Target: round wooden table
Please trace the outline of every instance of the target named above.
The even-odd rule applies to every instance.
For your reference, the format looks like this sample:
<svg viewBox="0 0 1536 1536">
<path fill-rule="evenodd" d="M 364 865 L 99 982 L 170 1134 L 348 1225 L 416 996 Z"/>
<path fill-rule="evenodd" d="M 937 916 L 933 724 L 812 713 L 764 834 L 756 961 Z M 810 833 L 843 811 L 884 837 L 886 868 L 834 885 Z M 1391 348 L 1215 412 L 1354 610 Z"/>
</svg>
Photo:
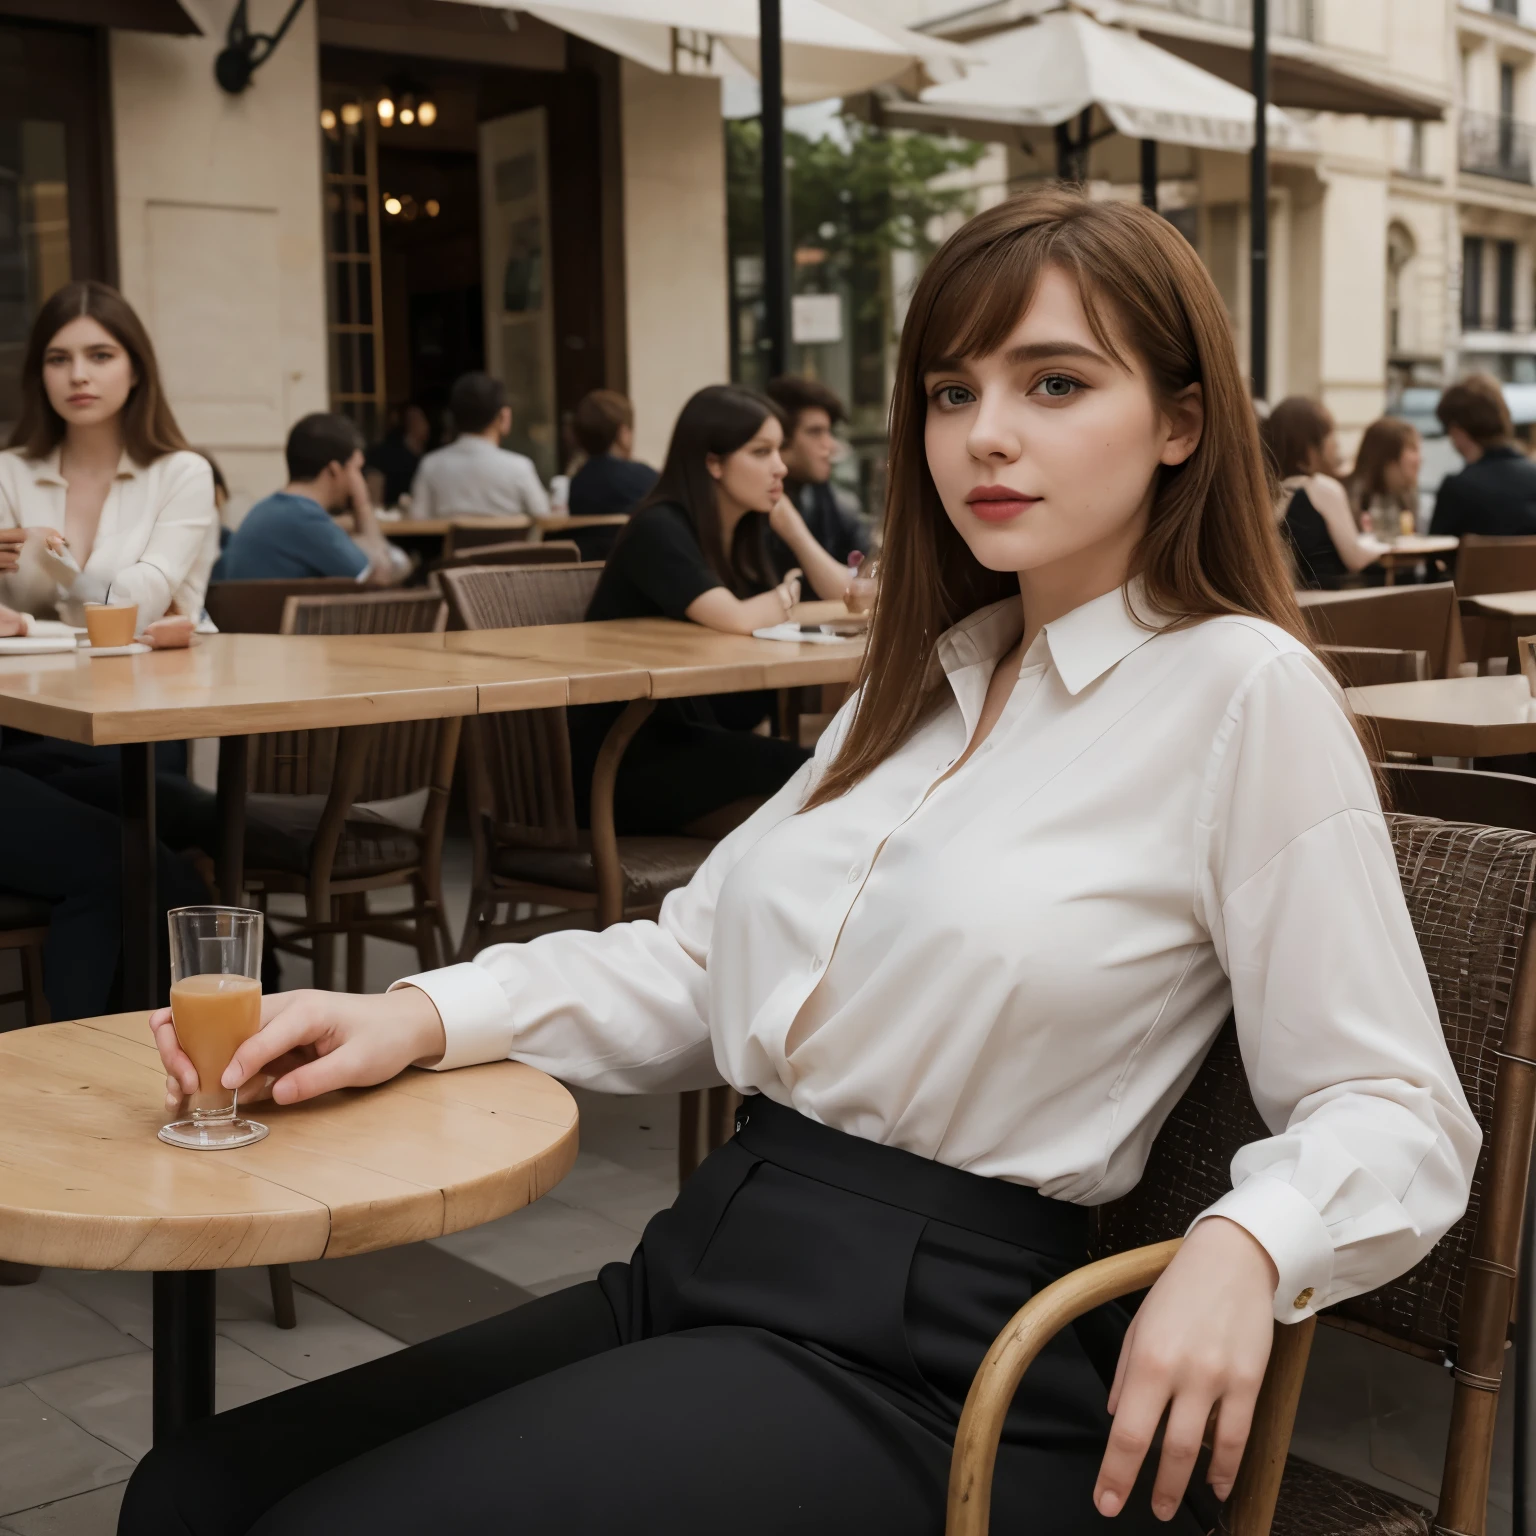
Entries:
<svg viewBox="0 0 1536 1536">
<path fill-rule="evenodd" d="M 571 1168 L 577 1151 L 578 1117 L 573 1098 L 555 1079 L 527 1066 L 504 1061 L 441 1074 L 411 1069 L 390 1083 L 282 1109 L 267 1102 L 250 1108 L 272 1133 L 253 1147 L 213 1152 L 180 1150 L 156 1140 L 164 1115 L 165 1078 L 142 1012 L 0 1033 L 0 1259 L 63 1268 L 148 1270 L 154 1273 L 154 1438 L 213 1413 L 215 1270 L 344 1256 L 410 1243 L 478 1225 L 525 1206 L 549 1191 Z"/>
</svg>

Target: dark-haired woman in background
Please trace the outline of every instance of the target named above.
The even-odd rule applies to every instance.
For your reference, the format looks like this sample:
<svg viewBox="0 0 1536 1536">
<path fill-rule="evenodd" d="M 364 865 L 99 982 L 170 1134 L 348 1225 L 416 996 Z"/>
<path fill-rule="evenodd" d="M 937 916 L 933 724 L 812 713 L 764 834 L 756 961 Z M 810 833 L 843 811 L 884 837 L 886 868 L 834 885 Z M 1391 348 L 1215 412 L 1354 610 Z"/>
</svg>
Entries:
<svg viewBox="0 0 1536 1536">
<path fill-rule="evenodd" d="M 7 452 L 0 453 L 0 530 L 20 531 L 24 539 L 18 569 L 0 575 L 0 604 L 37 619 L 59 616 L 78 625 L 85 602 L 137 604 L 139 627 L 156 646 L 188 644 L 217 552 L 218 526 L 213 473 L 207 460 L 189 449 L 163 394 L 151 339 L 123 296 L 104 284 L 88 280 L 64 286 L 44 304 L 32 328 L 21 374 L 22 411 Z M 0 764 L 46 782 L 49 790 L 112 815 L 121 811 L 118 749 L 59 741 L 7 729 Z M 214 798 L 185 778 L 185 745 L 165 742 L 157 752 L 157 813 L 161 838 L 171 849 L 213 851 L 217 831 Z M 169 870 L 162 859 L 162 895 L 198 900 L 203 884 L 190 869 Z M 105 938 L 81 963 L 109 981 L 117 959 Z"/>
<path fill-rule="evenodd" d="M 783 622 L 800 595 L 799 569 L 778 581 L 767 554 L 766 535 L 769 525 L 791 548 L 819 590 L 840 594 L 848 573 L 821 548 L 784 495 L 783 426 L 771 401 L 736 386 L 709 386 L 693 395 L 680 412 L 657 484 L 633 515 L 610 556 L 587 613 L 588 621 L 663 616 L 738 635 Z M 674 701 L 660 706 L 633 740 L 621 764 L 615 791 L 616 830 L 627 835 L 722 835 L 781 787 L 808 755 L 800 746 L 753 732 L 772 708 L 772 694 L 756 693 Z M 570 711 L 573 766 L 582 821 L 598 751 L 621 706 L 603 705 Z"/>
<path fill-rule="evenodd" d="M 1388 545 L 1359 531 L 1346 493 L 1338 478 L 1341 465 L 1333 418 L 1322 404 L 1301 395 L 1279 401 L 1262 425 L 1260 438 L 1284 494 L 1279 509 L 1294 565 L 1297 586 L 1309 589 L 1338 589 L 1350 576 L 1378 560 Z"/>
</svg>

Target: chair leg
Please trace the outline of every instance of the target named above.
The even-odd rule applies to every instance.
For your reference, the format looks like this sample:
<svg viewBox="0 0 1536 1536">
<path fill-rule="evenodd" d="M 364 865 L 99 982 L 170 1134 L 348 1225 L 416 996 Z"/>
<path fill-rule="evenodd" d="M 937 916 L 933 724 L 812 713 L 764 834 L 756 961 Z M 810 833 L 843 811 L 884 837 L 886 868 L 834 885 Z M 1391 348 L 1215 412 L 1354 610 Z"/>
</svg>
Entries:
<svg viewBox="0 0 1536 1536">
<path fill-rule="evenodd" d="M 286 1264 L 268 1265 L 268 1275 L 275 1325 L 282 1329 L 294 1329 L 297 1325 L 294 1291 L 290 1267 Z"/>
<path fill-rule="evenodd" d="M 366 935 L 358 925 L 367 921 L 368 912 L 366 892 L 343 898 L 342 905 L 345 922 L 349 925 L 346 935 L 346 990 L 351 993 L 362 993 L 365 989 L 365 953 Z"/>
<path fill-rule="evenodd" d="M 413 882 L 413 892 L 417 913 L 414 921 L 418 962 L 423 971 L 435 969 L 442 963 L 439 957 L 436 907 L 432 902 L 426 882 L 419 878 Z"/>
<path fill-rule="evenodd" d="M 741 1096 L 728 1086 L 721 1086 L 708 1090 L 708 1119 L 706 1141 L 706 1155 L 724 1145 L 733 1135 L 735 1110 L 741 1101 Z"/>
<path fill-rule="evenodd" d="M 321 990 L 330 990 L 334 988 L 335 970 L 335 934 L 331 932 L 316 932 L 311 940 L 312 952 L 312 987 Z M 311 903 L 311 921 L 317 924 L 328 924 L 335 921 L 334 904 L 328 897 L 323 903 Z"/>
<path fill-rule="evenodd" d="M 682 1092 L 679 1097 L 679 1126 L 678 1171 L 680 1186 L 688 1180 L 699 1164 L 699 1143 L 704 1094 L 701 1090 Z"/>
<path fill-rule="evenodd" d="M 40 946 L 28 945 L 21 952 L 21 960 L 26 1011 L 29 1024 L 35 1025 L 49 1022 L 51 1017 L 43 984 L 42 952 Z"/>
</svg>

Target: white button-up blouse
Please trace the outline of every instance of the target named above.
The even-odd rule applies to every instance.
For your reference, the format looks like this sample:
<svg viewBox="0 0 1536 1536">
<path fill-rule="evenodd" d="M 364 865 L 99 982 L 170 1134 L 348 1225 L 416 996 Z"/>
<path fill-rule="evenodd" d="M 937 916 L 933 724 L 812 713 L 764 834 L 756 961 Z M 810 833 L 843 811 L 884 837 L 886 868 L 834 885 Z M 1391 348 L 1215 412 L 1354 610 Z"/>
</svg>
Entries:
<svg viewBox="0 0 1536 1536">
<path fill-rule="evenodd" d="M 802 772 L 714 850 L 691 883 L 666 899 L 658 921 L 552 934 L 409 980 L 433 997 L 447 1032 L 444 1068 L 509 1056 L 600 1091 L 649 1092 L 729 1082 L 847 1132 L 1084 1205 L 1112 1200 L 1137 1183 L 1153 1138 L 1231 1008 L 1256 1104 L 1272 1133 L 1233 1160 L 1233 1189 L 1209 1210 L 1240 1223 L 1267 1249 L 1279 1272 L 1274 1315 L 1289 1322 L 1410 1269 L 1464 1210 L 1480 1136 L 1448 1056 L 1369 768 L 1335 684 L 1302 644 L 1266 621 L 1227 616 L 1156 634 L 1136 622 L 1118 590 L 1051 622 L 1028 650 L 1002 717 L 972 758 L 945 780 L 974 733 L 992 671 L 1022 631 L 1017 599 L 981 611 L 945 634 L 936 651 L 950 694 L 898 751 L 842 798 L 799 812 L 849 720 L 846 707 Z"/>
<path fill-rule="evenodd" d="M 101 513 L 94 543 L 73 586 L 61 588 L 42 567 L 24 556 L 20 570 L 0 576 L 0 603 L 37 617 L 52 618 L 62 605 L 106 601 L 138 604 L 140 626 L 162 617 L 172 606 L 195 619 L 201 614 L 206 587 L 218 553 L 218 520 L 211 469 L 199 453 L 179 450 L 140 467 L 125 452 Z M 0 527 L 47 527 L 64 532 L 67 483 L 61 472 L 59 450 L 37 461 L 15 450 L 0 453 Z"/>
</svg>

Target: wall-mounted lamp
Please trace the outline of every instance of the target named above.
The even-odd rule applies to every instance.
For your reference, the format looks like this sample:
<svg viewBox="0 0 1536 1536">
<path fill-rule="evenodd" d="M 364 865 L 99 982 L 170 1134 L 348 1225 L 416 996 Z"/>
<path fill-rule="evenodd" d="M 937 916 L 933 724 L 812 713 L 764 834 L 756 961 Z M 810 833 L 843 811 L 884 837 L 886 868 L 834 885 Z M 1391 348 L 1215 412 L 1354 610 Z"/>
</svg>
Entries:
<svg viewBox="0 0 1536 1536">
<path fill-rule="evenodd" d="M 214 69 L 217 82 L 228 94 L 238 95 L 248 87 L 256 69 L 271 56 L 301 9 L 304 0 L 294 0 L 274 33 L 260 34 L 251 32 L 247 12 L 247 0 L 238 0 L 228 26 L 225 47 L 216 57 Z"/>
</svg>

